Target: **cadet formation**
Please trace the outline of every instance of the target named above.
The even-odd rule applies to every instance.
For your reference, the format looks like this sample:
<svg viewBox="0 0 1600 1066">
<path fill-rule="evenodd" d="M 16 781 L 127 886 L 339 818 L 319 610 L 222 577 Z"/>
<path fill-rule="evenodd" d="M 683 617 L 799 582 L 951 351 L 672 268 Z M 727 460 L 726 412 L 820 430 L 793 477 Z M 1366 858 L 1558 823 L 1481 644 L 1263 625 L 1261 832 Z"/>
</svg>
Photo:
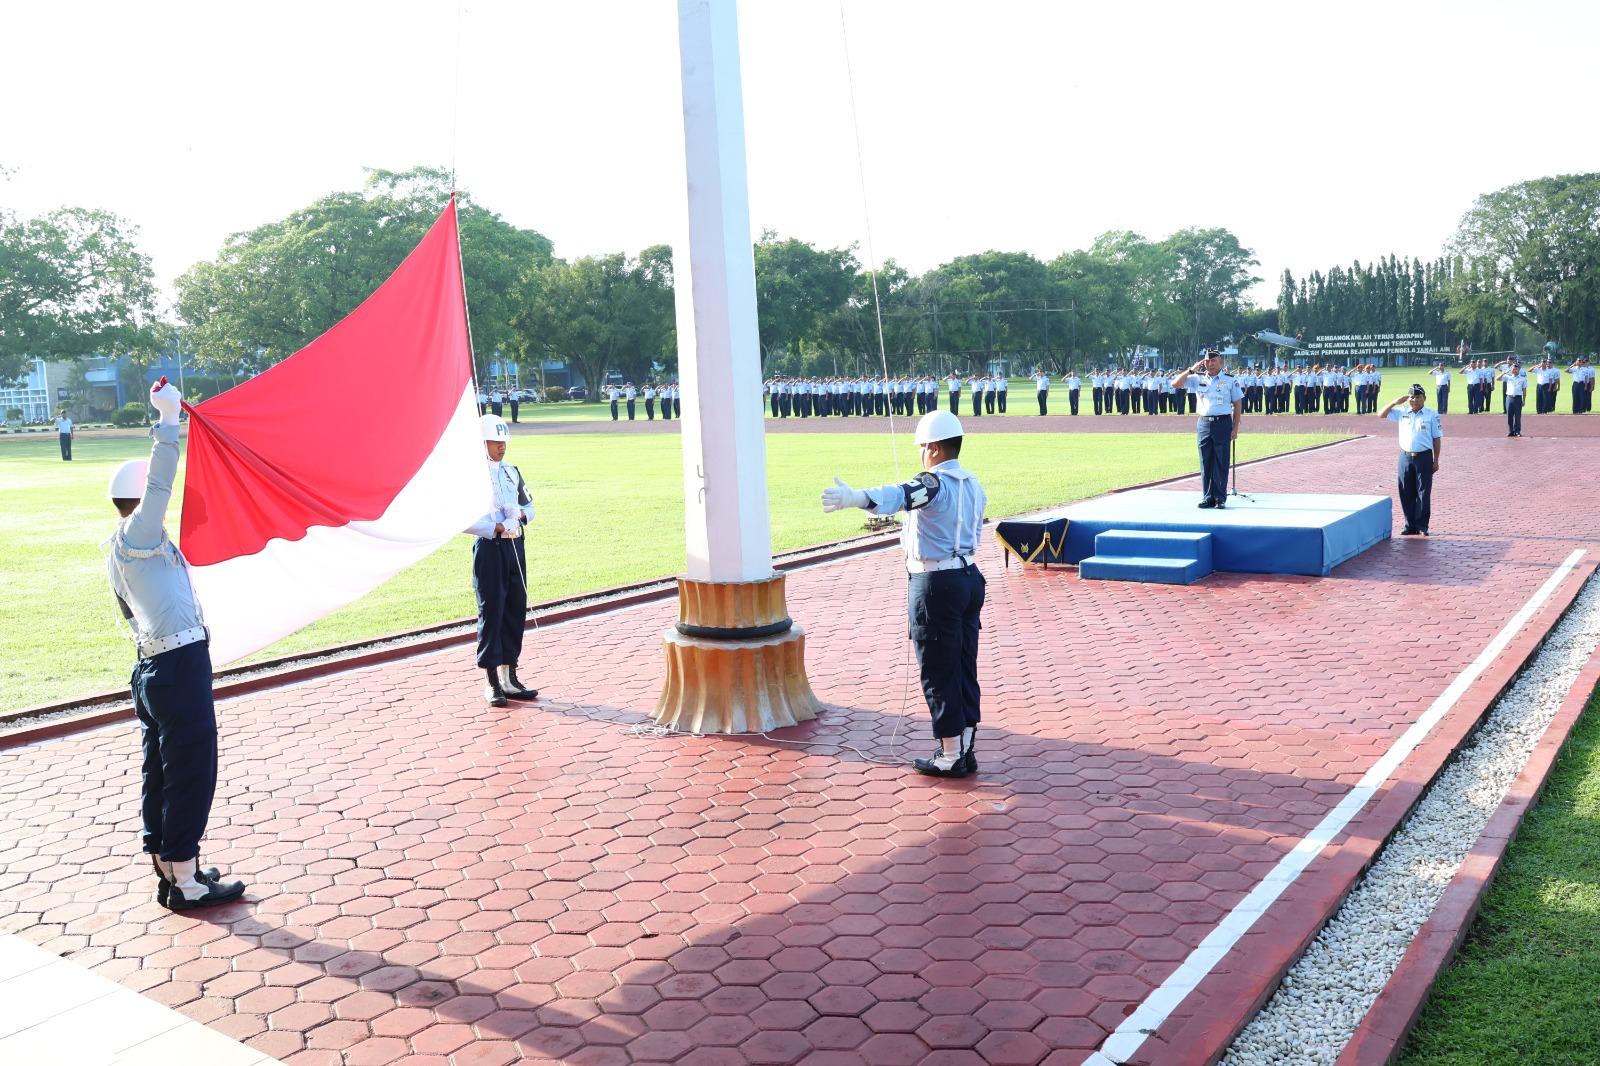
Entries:
<svg viewBox="0 0 1600 1066">
<path fill-rule="evenodd" d="M 940 408 L 964 418 L 1007 413 L 1012 382 L 1005 375 L 948 374 L 944 376 L 791 378 L 779 376 L 765 381 L 762 404 L 774 420 L 836 417 L 918 416 Z M 1466 389 L 1467 414 L 1490 413 L 1497 395 L 1503 412 L 1526 405 L 1533 414 L 1556 414 L 1563 387 L 1568 387 L 1571 414 L 1591 413 L 1595 370 L 1584 356 L 1563 369 L 1547 358 L 1523 371 L 1515 360 L 1495 364 L 1471 359 L 1455 371 L 1441 363 L 1431 370 L 1437 414 L 1449 414 L 1452 387 L 1458 383 Z M 1374 363 L 1346 365 L 1239 367 L 1228 372 L 1243 392 L 1242 414 L 1365 415 L 1378 413 L 1383 376 Z M 1050 415 L 1050 397 L 1065 392 L 1066 406 L 1056 414 L 1108 416 L 1196 414 L 1202 388 L 1197 380 L 1178 385 L 1172 371 L 1107 367 L 1081 374 L 1073 369 L 1057 380 L 1040 368 L 1023 377 L 1023 388 L 1031 381 L 1039 415 Z"/>
</svg>

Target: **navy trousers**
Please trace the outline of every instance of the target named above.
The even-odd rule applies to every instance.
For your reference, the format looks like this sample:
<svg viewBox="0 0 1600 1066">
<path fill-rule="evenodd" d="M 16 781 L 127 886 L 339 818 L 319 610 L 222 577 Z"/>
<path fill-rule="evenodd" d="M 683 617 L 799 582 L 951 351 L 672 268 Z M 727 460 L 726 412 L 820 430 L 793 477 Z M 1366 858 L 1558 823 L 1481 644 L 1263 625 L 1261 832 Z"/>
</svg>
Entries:
<svg viewBox="0 0 1600 1066">
<path fill-rule="evenodd" d="M 473 584 L 478 610 L 477 637 L 477 666 L 487 668 L 517 664 L 522 647 L 527 608 L 525 549 L 523 539 L 481 538 L 475 540 L 473 551 Z"/>
<path fill-rule="evenodd" d="M 980 688 L 977 673 L 978 644 L 986 583 L 979 569 L 970 565 L 965 568 L 909 574 L 908 606 L 910 638 L 915 646 L 923 690 L 932 721 L 935 738 L 958 737 L 964 728 L 977 725 L 980 719 Z"/>
<path fill-rule="evenodd" d="M 1416 454 L 1400 451 L 1398 466 L 1398 492 L 1407 527 L 1427 531 L 1431 514 L 1431 485 L 1433 477 L 1433 452 L 1423 451 Z"/>
<path fill-rule="evenodd" d="M 1525 396 L 1518 396 L 1507 395 L 1502 398 L 1506 414 L 1509 433 L 1520 435 L 1522 430 L 1521 419 Z"/>
<path fill-rule="evenodd" d="M 1197 442 L 1201 467 L 1202 490 L 1204 498 L 1222 502 L 1226 500 L 1232 425 L 1232 415 L 1201 417 L 1197 423 Z"/>
<path fill-rule="evenodd" d="M 143 850 L 168 861 L 187 861 L 197 857 L 213 801 L 217 775 L 217 734 L 212 688 L 212 671 L 208 642 L 200 641 L 137 662 L 130 681 L 135 712 L 141 725 L 143 753 L 142 782 Z"/>
<path fill-rule="evenodd" d="M 58 434 L 60 446 L 61 456 L 64 461 L 72 461 L 72 447 L 73 439 L 71 434 Z"/>
</svg>

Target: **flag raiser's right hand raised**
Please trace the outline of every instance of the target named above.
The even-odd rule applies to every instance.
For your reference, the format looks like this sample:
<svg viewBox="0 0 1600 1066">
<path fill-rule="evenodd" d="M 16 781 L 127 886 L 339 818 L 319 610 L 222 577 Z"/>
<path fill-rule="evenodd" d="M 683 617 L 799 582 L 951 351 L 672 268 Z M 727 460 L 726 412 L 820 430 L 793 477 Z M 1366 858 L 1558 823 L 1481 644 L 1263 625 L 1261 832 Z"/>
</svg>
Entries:
<svg viewBox="0 0 1600 1066">
<path fill-rule="evenodd" d="M 829 513 L 848 508 L 859 508 L 864 509 L 869 506 L 870 501 L 864 491 L 853 489 L 839 478 L 835 476 L 833 485 L 822 490 L 821 501 L 824 512 Z"/>
<path fill-rule="evenodd" d="M 150 403 L 161 415 L 161 423 L 165 425 L 177 425 L 182 398 L 180 391 L 163 377 L 151 388 Z"/>
</svg>

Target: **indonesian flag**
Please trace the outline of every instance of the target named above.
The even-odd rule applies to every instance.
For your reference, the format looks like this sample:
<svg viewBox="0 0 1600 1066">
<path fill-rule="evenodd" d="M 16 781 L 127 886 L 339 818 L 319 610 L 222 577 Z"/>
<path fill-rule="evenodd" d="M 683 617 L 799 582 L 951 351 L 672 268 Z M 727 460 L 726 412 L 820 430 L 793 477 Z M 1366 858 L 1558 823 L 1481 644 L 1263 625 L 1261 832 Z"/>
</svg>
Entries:
<svg viewBox="0 0 1600 1066">
<path fill-rule="evenodd" d="M 276 367 L 212 399 L 188 408 L 191 416 L 180 540 L 211 635 L 211 657 L 217 665 L 248 655 L 372 591 L 395 573 L 427 556 L 494 506 L 475 400 L 455 206 L 453 199 L 420 243 L 384 284 L 346 318 Z"/>
</svg>

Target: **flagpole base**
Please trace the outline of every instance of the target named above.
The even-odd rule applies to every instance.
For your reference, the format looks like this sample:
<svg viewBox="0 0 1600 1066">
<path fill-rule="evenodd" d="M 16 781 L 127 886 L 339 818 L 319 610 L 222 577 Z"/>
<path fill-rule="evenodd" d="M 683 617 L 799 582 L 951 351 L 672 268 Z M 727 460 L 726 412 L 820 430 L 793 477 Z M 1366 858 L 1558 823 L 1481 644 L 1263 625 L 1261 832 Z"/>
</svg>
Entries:
<svg viewBox="0 0 1600 1066">
<path fill-rule="evenodd" d="M 805 675 L 803 630 L 788 617 L 784 593 L 784 574 L 774 574 L 771 578 L 745 582 L 705 582 L 679 577 L 679 622 L 663 636 L 667 670 L 663 689 L 652 717 L 656 723 L 683 732 L 728 734 L 769 732 L 815 718 L 820 706 Z"/>
</svg>

